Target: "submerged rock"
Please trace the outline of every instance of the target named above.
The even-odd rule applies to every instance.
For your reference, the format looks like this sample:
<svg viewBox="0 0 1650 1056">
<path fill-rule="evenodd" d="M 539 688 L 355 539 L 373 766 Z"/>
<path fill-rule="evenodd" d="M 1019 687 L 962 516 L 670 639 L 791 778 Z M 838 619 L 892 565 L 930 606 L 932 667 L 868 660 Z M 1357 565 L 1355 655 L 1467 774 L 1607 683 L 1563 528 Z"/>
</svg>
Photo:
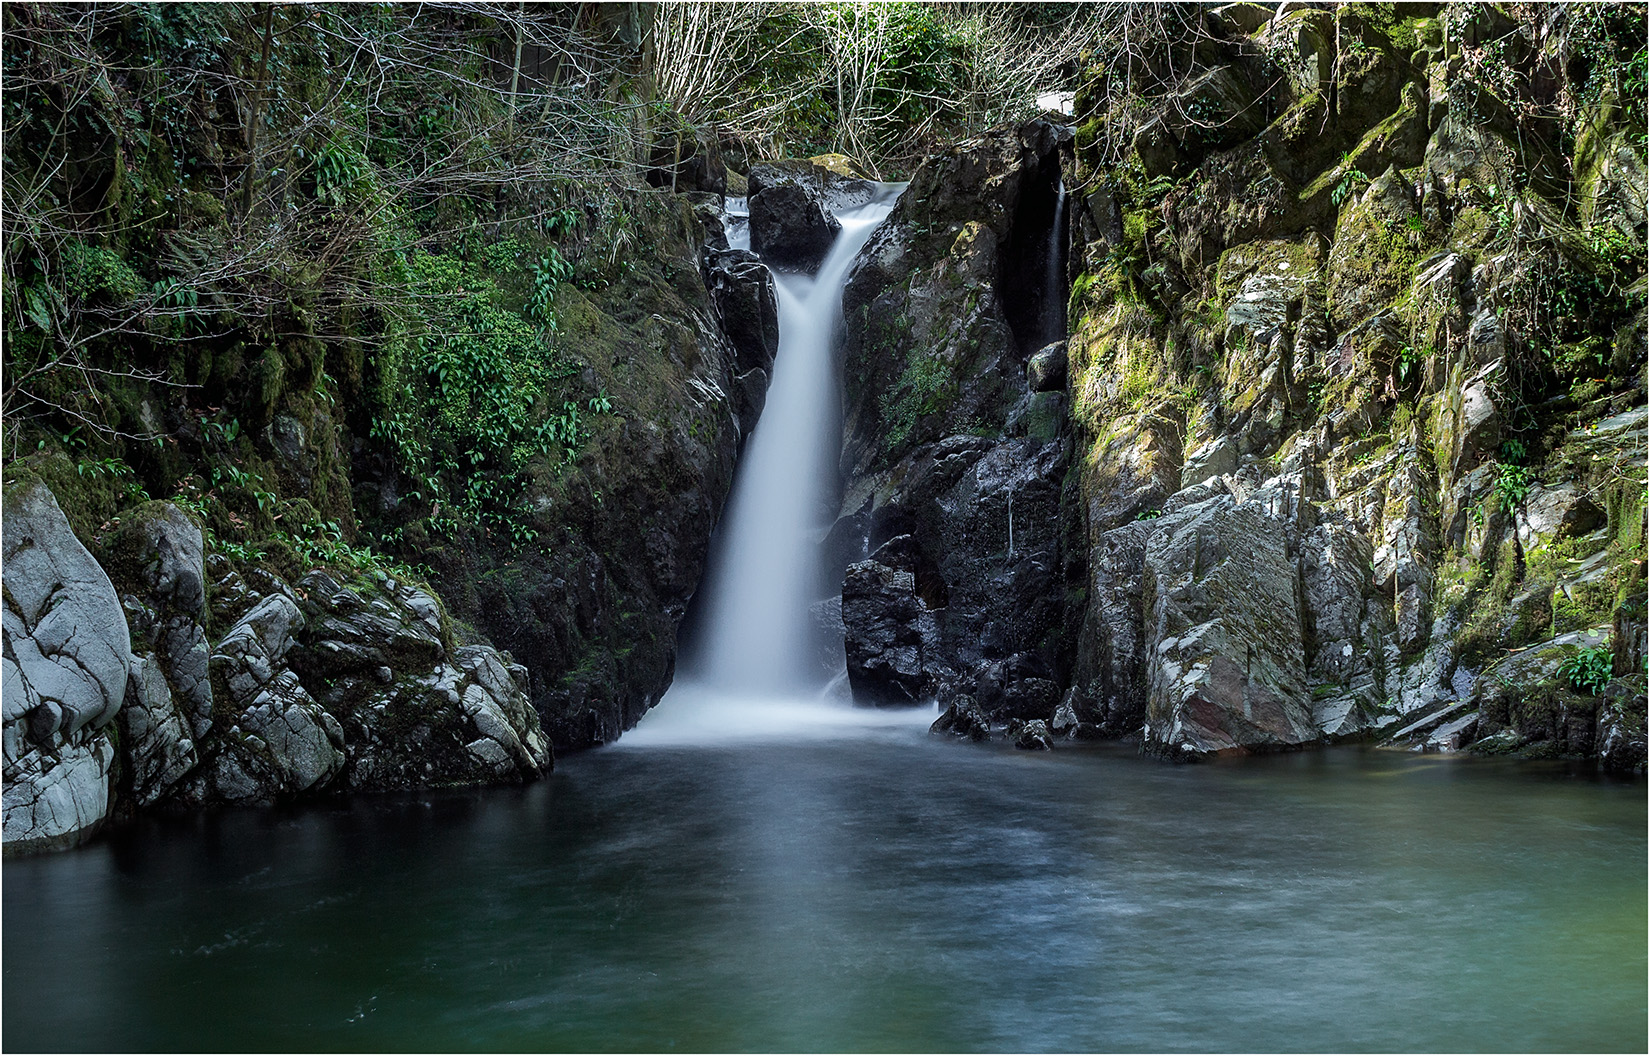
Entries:
<svg viewBox="0 0 1650 1056">
<path fill-rule="evenodd" d="M 948 734 L 976 742 L 990 739 L 991 725 L 985 714 L 970 695 L 960 695 L 953 698 L 949 705 L 930 727 L 930 734 Z"/>
</svg>

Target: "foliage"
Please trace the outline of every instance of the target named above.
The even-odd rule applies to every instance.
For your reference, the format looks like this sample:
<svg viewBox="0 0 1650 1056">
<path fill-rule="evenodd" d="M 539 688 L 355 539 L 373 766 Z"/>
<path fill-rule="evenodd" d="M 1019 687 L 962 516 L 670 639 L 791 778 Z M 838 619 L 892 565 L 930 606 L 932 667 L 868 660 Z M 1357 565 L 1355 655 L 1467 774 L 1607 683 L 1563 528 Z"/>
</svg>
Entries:
<svg viewBox="0 0 1650 1056">
<path fill-rule="evenodd" d="M 1497 475 L 1494 488 L 1504 507 L 1510 510 L 1522 503 L 1532 488 L 1534 482 L 1528 470 L 1522 466 L 1503 463 L 1497 463 Z"/>
<path fill-rule="evenodd" d="M 1080 56 L 1102 52 L 1108 40 L 1127 40 L 1151 20 L 1140 13 L 1089 5 L 983 3 L 966 5 L 914 3 L 762 3 L 739 0 L 723 3 L 687 2 L 661 6 L 655 29 L 660 93 L 691 130 L 713 126 L 762 157 L 803 156 L 832 151 L 847 153 L 885 177 L 908 172 L 918 157 L 939 142 L 959 140 L 998 123 L 1033 116 L 1038 92 L 1076 89 L 1074 75 Z"/>
<path fill-rule="evenodd" d="M 507 295 L 488 270 L 453 255 L 415 252 L 400 271 L 412 298 L 385 354 L 379 397 L 383 407 L 373 424 L 373 435 L 393 447 L 400 469 L 416 483 L 412 498 L 437 506 L 442 502 L 469 522 L 502 531 L 519 544 L 535 538 L 526 504 L 532 464 L 546 460 L 571 462 L 588 430 L 580 412 L 612 406 L 604 393 L 584 406 L 563 394 L 575 368 L 546 342 L 555 330 L 554 292 L 572 268 L 554 251 L 533 266 L 532 292 L 521 312 L 510 310 Z"/>
<path fill-rule="evenodd" d="M 1650 62 L 1650 53 L 1646 47 L 1646 29 L 1642 5 L 1578 5 L 1570 15 L 1566 29 L 1569 48 L 1582 68 L 1578 78 L 1578 101 L 1583 105 L 1591 105 L 1608 96 L 1618 100 L 1629 112 L 1629 124 L 1644 125 L 1647 88 L 1647 66 Z"/>
<path fill-rule="evenodd" d="M 1582 649 L 1564 660 L 1559 669 L 1559 673 L 1577 691 L 1597 696 L 1613 677 L 1613 655 L 1607 644 Z"/>
<path fill-rule="evenodd" d="M 1339 181 L 1331 192 L 1331 200 L 1336 206 L 1340 206 L 1358 187 L 1366 185 L 1370 182 L 1369 177 L 1359 169 L 1352 168 L 1345 171 Z"/>
<path fill-rule="evenodd" d="M 1436 354 L 1436 350 L 1429 347 L 1424 351 L 1405 344 L 1400 348 L 1396 361 L 1397 380 L 1402 384 L 1407 384 L 1411 377 L 1417 373 L 1419 368 L 1427 359 Z"/>
</svg>

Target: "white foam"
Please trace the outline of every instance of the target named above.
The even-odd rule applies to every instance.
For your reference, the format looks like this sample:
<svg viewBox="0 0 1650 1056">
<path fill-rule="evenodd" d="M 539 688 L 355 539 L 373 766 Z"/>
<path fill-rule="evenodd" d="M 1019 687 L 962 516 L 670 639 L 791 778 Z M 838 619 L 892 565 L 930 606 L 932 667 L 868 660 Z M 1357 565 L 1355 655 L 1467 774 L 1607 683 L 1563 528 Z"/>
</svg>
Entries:
<svg viewBox="0 0 1650 1056">
<path fill-rule="evenodd" d="M 618 741 L 617 747 L 708 746 L 745 743 L 876 738 L 926 730 L 938 713 L 934 705 L 892 709 L 856 707 L 823 694 L 804 696 L 743 695 L 695 682 L 678 682 L 672 686 L 666 698 Z"/>
</svg>

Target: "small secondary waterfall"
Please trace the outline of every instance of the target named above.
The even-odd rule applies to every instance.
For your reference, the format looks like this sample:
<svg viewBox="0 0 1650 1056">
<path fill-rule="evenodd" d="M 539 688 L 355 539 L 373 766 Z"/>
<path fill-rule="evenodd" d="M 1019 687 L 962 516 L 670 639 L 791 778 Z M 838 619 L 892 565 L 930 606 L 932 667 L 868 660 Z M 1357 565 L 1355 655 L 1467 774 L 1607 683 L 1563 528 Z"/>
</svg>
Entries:
<svg viewBox="0 0 1650 1056">
<path fill-rule="evenodd" d="M 1062 175 L 1057 179 L 1056 198 L 1053 221 L 1049 230 L 1043 291 L 1044 305 L 1043 342 L 1063 341 L 1066 336 L 1065 274 L 1066 192 Z"/>
<path fill-rule="evenodd" d="M 892 208 L 899 187 L 890 185 L 875 201 L 839 214 L 842 230 L 816 276 L 776 274 L 780 342 L 764 410 L 745 448 L 699 600 L 702 631 L 694 649 L 682 658 L 674 685 L 622 744 L 679 743 L 756 733 L 788 733 L 811 726 L 839 726 L 846 709 L 825 701 L 809 608 L 825 591 L 819 579 L 820 540 L 835 511 L 839 423 L 835 346 L 843 290 L 854 258 Z M 887 722 L 858 710 L 855 721 Z"/>
</svg>

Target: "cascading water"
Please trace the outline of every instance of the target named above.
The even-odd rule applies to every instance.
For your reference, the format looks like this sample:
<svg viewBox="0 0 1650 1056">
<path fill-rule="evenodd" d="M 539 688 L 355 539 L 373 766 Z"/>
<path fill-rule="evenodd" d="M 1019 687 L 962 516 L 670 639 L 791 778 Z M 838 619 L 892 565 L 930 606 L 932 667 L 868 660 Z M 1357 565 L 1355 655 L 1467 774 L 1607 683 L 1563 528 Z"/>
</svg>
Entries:
<svg viewBox="0 0 1650 1056">
<path fill-rule="evenodd" d="M 1063 340 L 1066 336 L 1065 302 L 1064 297 L 1066 289 L 1065 277 L 1066 191 L 1062 175 L 1057 179 L 1056 198 L 1053 222 L 1050 226 L 1048 244 L 1046 250 L 1045 279 L 1043 288 L 1044 312 L 1042 341 L 1049 342 Z"/>
<path fill-rule="evenodd" d="M 824 592 L 818 576 L 820 540 L 834 511 L 838 430 L 834 343 L 841 315 L 841 297 L 854 258 L 892 208 L 900 186 L 884 184 L 884 193 L 869 203 L 839 214 L 842 230 L 816 276 L 776 274 L 780 343 L 763 413 L 744 450 L 700 600 L 703 630 L 696 648 L 682 659 L 675 682 L 662 700 L 621 743 L 632 745 L 720 740 L 740 736 L 787 735 L 852 726 L 907 725 L 929 717 L 853 709 L 827 699 L 815 651 L 810 606 Z M 736 246 L 745 232 L 737 230 L 729 236 Z"/>
</svg>

